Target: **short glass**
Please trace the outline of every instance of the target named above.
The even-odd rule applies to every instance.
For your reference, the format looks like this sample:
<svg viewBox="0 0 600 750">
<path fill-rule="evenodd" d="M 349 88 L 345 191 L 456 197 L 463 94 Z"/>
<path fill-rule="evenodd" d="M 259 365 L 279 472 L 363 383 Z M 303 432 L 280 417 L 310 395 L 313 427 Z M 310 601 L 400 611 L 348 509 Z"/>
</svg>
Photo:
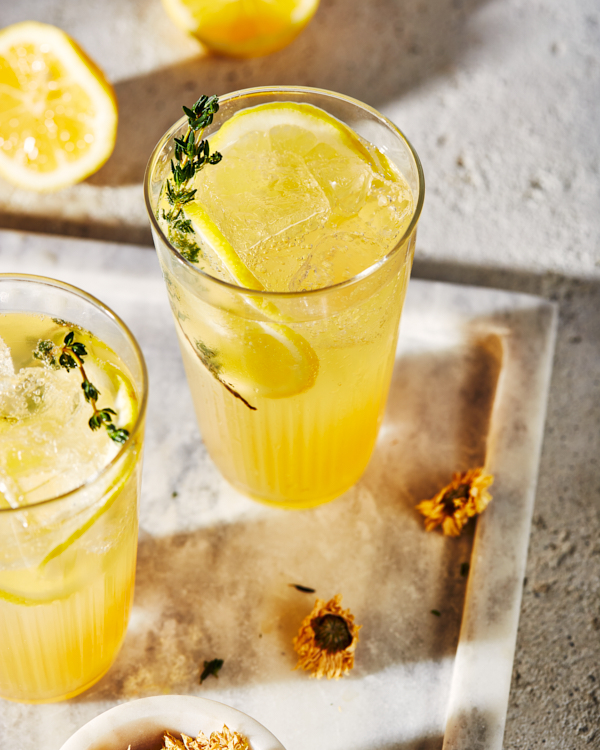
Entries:
<svg viewBox="0 0 600 750">
<path fill-rule="evenodd" d="M 184 259 L 165 235 L 157 218 L 158 202 L 174 151 L 174 138 L 185 135 L 187 118 L 182 118 L 161 138 L 150 159 L 145 178 L 145 195 L 154 241 L 165 279 L 195 409 L 206 447 L 224 477 L 241 492 L 260 501 L 288 508 L 310 507 L 332 500 L 354 485 L 363 473 L 372 454 L 386 402 L 394 362 L 400 316 L 412 264 L 417 226 L 424 198 L 424 178 L 419 158 L 399 129 L 373 108 L 337 93 L 296 87 L 248 89 L 219 98 L 220 109 L 203 135 L 208 135 L 239 110 L 272 101 L 308 103 L 327 111 L 385 153 L 395 163 L 413 191 L 415 212 L 404 234 L 389 253 L 352 279 L 324 288 L 294 292 L 253 291 L 213 277 Z M 222 370 L 211 369 L 210 355 L 223 354 Z M 309 381 L 309 387 L 299 391 L 293 388 L 294 375 Z"/>
<path fill-rule="evenodd" d="M 6 323 L 14 333 L 20 313 L 41 313 L 54 319 L 59 326 L 65 321 L 93 334 L 103 352 L 106 344 L 115 353 L 118 367 L 130 377 L 131 394 L 137 403 L 137 414 L 129 430 L 129 435 L 109 463 L 66 493 L 16 507 L 0 506 L 0 698 L 31 703 L 58 701 L 81 693 L 101 678 L 112 664 L 124 638 L 132 602 L 135 572 L 142 451 L 147 394 L 147 374 L 143 356 L 132 334 L 120 319 L 97 299 L 69 285 L 43 277 L 1 274 L 0 279 L 0 330 L 4 314 Z M 10 452 L 10 442 L 4 442 L 4 449 Z M 35 347 L 35 339 L 25 345 Z M 10 474 L 2 481 L 10 483 Z M 78 377 L 74 371 L 68 377 Z"/>
</svg>

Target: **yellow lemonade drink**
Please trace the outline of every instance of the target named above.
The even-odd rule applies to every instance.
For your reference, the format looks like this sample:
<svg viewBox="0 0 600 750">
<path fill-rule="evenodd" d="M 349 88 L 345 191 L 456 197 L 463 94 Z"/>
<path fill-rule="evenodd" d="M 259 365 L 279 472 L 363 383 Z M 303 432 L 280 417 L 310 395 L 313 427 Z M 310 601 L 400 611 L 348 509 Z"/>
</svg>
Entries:
<svg viewBox="0 0 600 750">
<path fill-rule="evenodd" d="M 139 491 L 145 388 L 143 360 L 135 361 L 138 353 L 129 333 L 129 366 L 112 348 L 85 329 L 73 323 L 44 314 L 10 310 L 12 300 L 4 301 L 0 313 L 0 696 L 16 701 L 39 702 L 59 700 L 78 694 L 98 680 L 110 667 L 122 642 L 132 602 L 137 542 L 137 512 Z M 0 293 L 9 285 L 27 287 L 26 277 L 0 277 Z M 100 423 L 91 430 L 90 419 Z M 85 397 L 83 382 L 89 385 Z"/>
<path fill-rule="evenodd" d="M 417 157 L 394 126 L 372 110 L 339 95 L 298 89 L 270 92 L 255 90 L 221 98 L 219 112 L 206 130 L 210 153 L 218 152 L 222 157 L 204 165 L 183 188 L 192 196 L 179 208 L 173 179 L 164 167 L 174 135 L 187 144 L 185 126 L 179 124 L 159 145 L 148 169 L 147 198 L 152 213 L 155 242 L 166 281 L 186 370 L 203 439 L 225 478 L 248 496 L 284 507 L 309 507 L 335 498 L 356 483 L 368 463 L 382 418 L 394 361 L 399 319 L 412 263 L 416 225 L 422 204 L 423 180 Z M 372 136 L 368 140 L 349 126 L 356 124 Z"/>
</svg>

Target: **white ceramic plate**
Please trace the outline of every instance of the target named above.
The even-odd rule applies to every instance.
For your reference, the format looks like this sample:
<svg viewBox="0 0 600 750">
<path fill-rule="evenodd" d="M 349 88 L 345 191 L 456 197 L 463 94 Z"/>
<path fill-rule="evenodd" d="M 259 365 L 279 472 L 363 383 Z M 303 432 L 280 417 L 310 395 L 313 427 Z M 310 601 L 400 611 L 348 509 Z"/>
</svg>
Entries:
<svg viewBox="0 0 600 750">
<path fill-rule="evenodd" d="M 168 695 L 149 697 L 121 704 L 99 715 L 83 726 L 62 746 L 61 750 L 129 750 L 154 750 L 161 747 L 161 740 L 165 729 L 177 736 L 182 732 L 195 738 L 201 730 L 208 736 L 212 731 L 221 731 L 225 724 L 231 731 L 236 731 L 248 738 L 252 750 L 286 750 L 269 731 L 255 720 L 238 710 L 215 701 L 191 696 Z"/>
</svg>

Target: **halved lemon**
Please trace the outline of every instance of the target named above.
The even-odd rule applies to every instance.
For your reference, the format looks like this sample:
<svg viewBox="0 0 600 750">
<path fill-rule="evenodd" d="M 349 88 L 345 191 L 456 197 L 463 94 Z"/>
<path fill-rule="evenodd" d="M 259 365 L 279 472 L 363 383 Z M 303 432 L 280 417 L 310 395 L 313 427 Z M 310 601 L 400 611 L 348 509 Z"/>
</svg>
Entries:
<svg viewBox="0 0 600 750">
<path fill-rule="evenodd" d="M 210 49 L 228 55 L 243 57 L 251 57 L 265 55 L 280 49 L 290 43 L 308 23 L 316 11 L 320 0 L 162 0 L 165 8 L 172 19 L 179 27 L 195 36 Z"/>
<path fill-rule="evenodd" d="M 73 39 L 54 26 L 26 20 L 0 30 L 0 175 L 17 186 L 38 191 L 53 191 L 76 183 L 98 170 L 111 154 L 115 143 L 117 123 L 117 105 L 113 90 L 103 74 Z"/>
</svg>

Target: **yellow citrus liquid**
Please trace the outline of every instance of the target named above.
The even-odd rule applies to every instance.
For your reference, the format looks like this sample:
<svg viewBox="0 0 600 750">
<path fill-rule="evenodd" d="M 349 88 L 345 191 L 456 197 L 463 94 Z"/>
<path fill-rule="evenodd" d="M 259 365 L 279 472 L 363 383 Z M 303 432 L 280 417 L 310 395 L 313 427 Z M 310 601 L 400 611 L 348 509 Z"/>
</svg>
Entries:
<svg viewBox="0 0 600 750">
<path fill-rule="evenodd" d="M 79 371 L 49 371 L 29 356 L 39 339 L 61 341 L 68 330 L 41 315 L 0 314 L 1 355 L 6 359 L 7 347 L 14 364 L 14 375 L 0 369 L 0 651 L 0 697 L 33 703 L 60 700 L 80 693 L 99 679 L 109 669 L 124 638 L 132 602 L 137 540 L 137 500 L 139 488 L 139 446 L 131 446 L 103 476 L 65 499 L 39 504 L 45 487 L 51 490 L 50 498 L 76 487 L 83 481 L 77 472 L 78 457 L 99 469 L 119 451 L 103 430 L 94 433 L 86 426 L 92 409 L 83 398 Z M 75 328 L 76 340 L 85 342 L 89 356 L 84 359 L 88 379 L 101 390 L 97 405 L 127 412 L 134 419 L 136 408 L 135 394 L 125 367 L 114 353 L 90 335 Z M 62 460 L 73 463 L 72 477 L 62 471 Z M 47 446 L 57 468 L 56 474 L 42 446 Z M 57 411 L 63 415 L 64 423 L 58 422 Z M 16 452 L 21 462 L 14 462 Z"/>
<path fill-rule="evenodd" d="M 240 379 L 234 383 L 255 411 L 230 394 L 199 360 L 192 343 L 207 336 L 206 316 L 202 323 L 189 319 L 176 321 L 183 359 L 201 432 L 209 453 L 226 479 L 242 492 L 264 502 L 288 508 L 310 507 L 334 499 L 354 485 L 363 473 L 371 455 L 383 414 L 394 362 L 400 312 L 410 269 L 410 257 L 404 265 L 402 272 L 352 314 L 309 323 L 298 323 L 293 326 L 313 348 L 319 360 L 318 372 L 313 386 L 300 394 L 281 398 L 266 398 Z M 206 315 L 214 314 L 214 310 L 207 309 Z"/>
</svg>

